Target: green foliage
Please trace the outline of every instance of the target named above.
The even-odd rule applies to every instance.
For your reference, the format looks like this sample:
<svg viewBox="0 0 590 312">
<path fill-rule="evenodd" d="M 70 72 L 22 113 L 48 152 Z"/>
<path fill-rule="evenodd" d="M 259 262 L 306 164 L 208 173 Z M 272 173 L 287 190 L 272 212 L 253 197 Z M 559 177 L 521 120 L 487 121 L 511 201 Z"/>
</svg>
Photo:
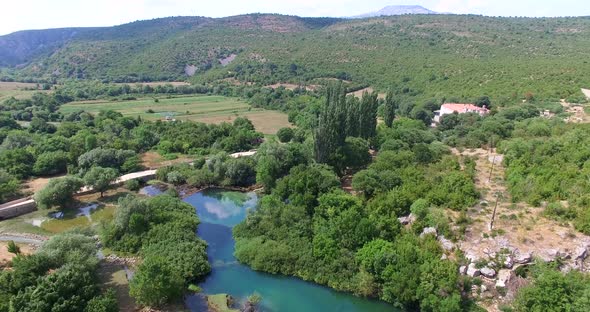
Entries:
<svg viewBox="0 0 590 312">
<path fill-rule="evenodd" d="M 137 154 L 133 151 L 129 150 L 109 149 L 97 148 L 81 155 L 78 159 L 78 164 L 81 169 L 85 172 L 93 167 L 113 168 L 118 170 L 121 169 L 128 160 Z"/>
<path fill-rule="evenodd" d="M 514 310 L 519 312 L 522 311 L 574 311 L 578 312 L 587 311 L 590 304 L 590 278 L 586 275 L 574 270 L 566 274 L 544 265 L 537 265 L 534 274 L 534 278 L 531 284 L 520 289 L 514 301 Z"/>
<path fill-rule="evenodd" d="M 482 96 L 488 96 L 495 107 L 511 101 L 582 98 L 579 86 L 590 85 L 584 73 L 589 71 L 590 65 L 582 61 L 590 45 L 587 35 L 590 25 L 586 18 L 518 18 L 452 15 L 413 15 L 354 20 L 326 19 L 304 19 L 299 17 L 255 14 L 221 19 L 207 19 L 196 17 L 177 17 L 138 22 L 102 30 L 77 30 L 73 40 L 59 42 L 49 53 L 24 55 L 11 62 L 12 57 L 0 57 L 5 62 L 14 66 L 30 59 L 29 65 L 15 71 L 15 78 L 52 79 L 79 78 L 127 82 L 186 79 L 185 66 L 193 63 L 198 69 L 192 80 L 202 82 L 230 78 L 267 85 L 286 81 L 307 84 L 324 77 L 351 80 L 356 84 L 369 84 L 381 90 L 393 88 L 405 97 L 423 100 L 434 98 L 459 98 L 483 104 Z M 125 97 L 133 86 L 119 86 L 110 86 L 107 94 Z M 238 55 L 233 62 L 224 67 L 219 60 L 233 54 Z M 73 89 L 81 96 L 93 96 L 90 88 Z M 27 46 L 36 43 L 32 34 L 30 40 L 18 41 Z M 141 90 L 155 92 L 158 88 L 141 85 Z M 34 51 L 38 49 L 19 49 L 15 52 Z M 170 88 L 161 86 L 162 94 Z M 555 47 L 569 47 L 557 51 Z M 427 58 L 429 66 L 422 66 Z M 116 49 L 117 53 L 106 53 Z"/>
<path fill-rule="evenodd" d="M 38 156 L 33 167 L 33 173 L 40 176 L 53 175 L 66 172 L 69 159 L 67 154 L 63 151 L 57 151 L 53 152 L 48 152 L 38 155 Z"/>
<path fill-rule="evenodd" d="M 112 288 L 104 294 L 100 296 L 95 297 L 89 301 L 84 311 L 85 312 L 115 312 L 119 311 L 115 292 Z"/>
<path fill-rule="evenodd" d="M 19 255 L 13 259 L 13 270 L 0 272 L 0 298 L 4 299 L 0 305 L 0 309 L 10 311 L 117 311 L 116 301 L 113 295 L 108 295 L 110 303 L 108 309 L 91 309 L 97 306 L 95 301 L 100 301 L 96 272 L 98 261 L 96 257 L 96 244 L 93 239 L 82 234 L 72 233 L 65 233 L 54 236 L 45 243 L 38 252 L 32 255 Z"/>
<path fill-rule="evenodd" d="M 45 188 L 37 192 L 34 196 L 38 206 L 43 209 L 48 209 L 57 206 L 61 208 L 64 208 L 73 201 L 73 196 L 84 184 L 83 180 L 73 176 L 68 176 L 61 178 L 51 179 Z"/>
<path fill-rule="evenodd" d="M 285 128 L 278 129 L 277 136 L 280 141 L 281 142 L 285 143 L 289 142 L 293 139 L 294 133 L 293 129 L 285 127 Z"/>
<path fill-rule="evenodd" d="M 183 281 L 181 277 L 164 258 L 157 257 L 151 257 L 144 259 L 133 279 L 130 283 L 130 295 L 134 297 L 139 304 L 150 306 L 158 306 L 170 301 L 175 300 L 181 297 L 184 289 Z"/>
<path fill-rule="evenodd" d="M 190 283 L 198 281 L 212 270 L 207 260 L 206 243 L 194 236 L 199 222 L 193 207 L 176 198 L 165 195 L 152 198 L 140 199 L 130 196 L 120 199 L 112 224 L 106 225 L 102 232 L 103 241 L 105 245 L 117 251 L 129 253 L 141 252 L 143 259 L 130 285 L 131 289 L 130 294 L 144 305 L 156 306 L 177 300 L 182 296 L 184 290 Z"/>
<path fill-rule="evenodd" d="M 19 255 L 21 252 L 20 247 L 16 245 L 17 244 L 13 241 L 9 241 L 6 248 L 9 253 L 14 253 L 12 254 Z"/>
<path fill-rule="evenodd" d="M 20 185 L 18 180 L 12 175 L 7 172 L 3 169 L 0 169 L 0 202 L 4 202 L 14 198 L 19 194 Z"/>
<path fill-rule="evenodd" d="M 131 191 L 139 191 L 141 187 L 141 185 L 140 181 L 136 179 L 132 179 L 125 182 L 125 188 L 126 188 Z"/>
<path fill-rule="evenodd" d="M 118 171 L 112 168 L 92 167 L 84 176 L 84 182 L 86 186 L 90 186 L 101 194 L 101 197 L 103 197 L 103 193 L 110 188 L 111 184 L 117 179 L 118 175 Z"/>
<path fill-rule="evenodd" d="M 306 149 L 304 145 L 298 143 L 294 143 L 286 145 L 282 145 L 271 142 L 266 142 L 259 148 L 255 157 L 257 162 L 256 169 L 256 181 L 264 186 L 267 192 L 271 191 L 275 186 L 278 179 L 288 174 L 291 169 L 298 165 L 310 163 L 310 152 Z"/>
<path fill-rule="evenodd" d="M 387 127 L 391 127 L 395 118 L 395 114 L 398 107 L 399 106 L 398 99 L 396 99 L 395 95 L 393 90 L 390 90 L 387 95 L 386 98 L 383 108 L 383 115 L 384 121 Z"/>
<path fill-rule="evenodd" d="M 539 205 L 542 200 L 550 202 L 545 211 L 548 216 L 564 220 L 572 220 L 577 229 L 589 234 L 590 225 L 587 210 L 589 200 L 587 194 L 590 189 L 590 185 L 585 177 L 590 166 L 588 161 L 589 153 L 579 147 L 588 144 L 590 126 L 583 124 L 569 124 L 533 119 L 516 123 L 515 136 L 512 140 L 502 142 L 500 148 L 505 154 L 506 178 L 510 193 L 515 201 L 523 200 L 534 205 Z M 531 127 L 538 128 L 543 125 L 550 127 L 551 131 L 530 131 Z M 568 200 L 568 206 L 564 207 L 556 202 L 564 200 Z"/>
</svg>

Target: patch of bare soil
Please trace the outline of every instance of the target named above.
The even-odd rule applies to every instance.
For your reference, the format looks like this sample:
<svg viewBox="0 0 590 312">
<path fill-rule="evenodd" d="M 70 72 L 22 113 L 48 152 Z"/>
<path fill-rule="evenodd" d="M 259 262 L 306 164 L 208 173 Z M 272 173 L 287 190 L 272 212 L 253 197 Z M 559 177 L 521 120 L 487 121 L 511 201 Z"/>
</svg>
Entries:
<svg viewBox="0 0 590 312">
<path fill-rule="evenodd" d="M 264 86 L 267 88 L 276 89 L 280 87 L 284 87 L 285 89 L 293 91 L 294 90 L 301 87 L 306 89 L 308 91 L 313 91 L 317 90 L 319 86 L 317 85 L 299 85 L 287 83 L 276 83 L 276 84 Z"/>
<path fill-rule="evenodd" d="M 568 103 L 564 100 L 561 100 L 560 103 L 564 108 L 566 112 L 572 114 L 564 121 L 572 123 L 590 123 L 590 116 L 587 115 L 585 111 L 583 106 L 570 103 Z M 590 94 L 590 90 L 585 90 L 588 91 Z"/>
<path fill-rule="evenodd" d="M 473 149 L 460 152 L 456 149 L 452 149 L 453 154 L 457 155 L 463 164 L 466 157 L 474 158 L 476 165 L 476 186 L 481 193 L 481 202 L 469 210 L 468 214 L 473 222 L 467 228 L 463 238 L 457 245 L 472 262 L 494 258 L 496 254 L 506 251 L 514 255 L 530 254 L 546 261 L 553 261 L 559 256 L 569 259 L 573 264 L 580 249 L 590 247 L 590 237 L 577 232 L 571 224 L 562 224 L 544 217 L 542 207 L 533 207 L 525 203 L 513 203 L 504 179 L 505 169 L 502 163 L 504 155 L 498 154 L 495 150 Z M 482 303 L 488 311 L 498 311 L 498 300 L 489 300 Z M 520 281 L 516 278 L 508 286 L 508 290 L 514 287 L 513 283 Z M 504 302 L 510 300 L 509 296 L 503 298 Z M 582 264 L 580 269 L 587 270 Z M 516 291 L 509 291 L 510 295 Z"/>
<path fill-rule="evenodd" d="M 1 268 L 6 266 L 16 255 L 12 253 L 8 252 L 7 248 L 8 244 L 8 242 L 0 242 L 0 270 L 1 272 Z M 21 254 L 26 255 L 31 254 L 35 251 L 35 247 L 31 245 L 23 244 L 18 244 L 17 242 L 17 246 L 19 246 L 21 251 Z"/>
<path fill-rule="evenodd" d="M 141 154 L 141 162 L 143 166 L 149 169 L 156 169 L 162 167 L 168 166 L 181 163 L 188 163 L 192 161 L 189 157 L 181 156 L 176 159 L 172 160 L 166 160 L 156 152 L 150 151 Z"/>
<path fill-rule="evenodd" d="M 571 254 L 579 247 L 590 245 L 590 237 L 577 232 L 568 224 L 562 224 L 546 218 L 542 215 L 543 207 L 533 207 L 525 203 L 512 203 L 511 197 L 505 185 L 504 176 L 503 155 L 499 154 L 494 150 L 474 149 L 461 152 L 453 148 L 453 153 L 461 158 L 470 157 L 475 159 L 477 172 L 475 185 L 482 194 L 481 203 L 469 210 L 469 216 L 475 221 L 469 227 L 461 244 L 461 248 L 467 256 L 477 259 L 483 259 L 491 253 L 500 251 L 502 248 L 517 249 L 521 252 L 532 252 L 534 256 L 549 259 L 558 251 Z M 493 217 L 493 226 L 489 227 Z"/>
<path fill-rule="evenodd" d="M 63 177 L 65 175 L 58 175 L 50 177 L 45 177 L 32 179 L 26 182 L 24 186 L 23 192 L 26 194 L 33 194 L 44 188 L 48 183 L 50 179 Z"/>
<path fill-rule="evenodd" d="M 348 95 L 352 95 L 358 98 L 361 98 L 364 92 L 372 93 L 374 90 L 372 87 L 368 87 L 363 89 L 353 92 L 346 94 Z M 378 96 L 379 99 L 385 99 L 386 95 L 385 93 L 379 93 Z"/>
</svg>

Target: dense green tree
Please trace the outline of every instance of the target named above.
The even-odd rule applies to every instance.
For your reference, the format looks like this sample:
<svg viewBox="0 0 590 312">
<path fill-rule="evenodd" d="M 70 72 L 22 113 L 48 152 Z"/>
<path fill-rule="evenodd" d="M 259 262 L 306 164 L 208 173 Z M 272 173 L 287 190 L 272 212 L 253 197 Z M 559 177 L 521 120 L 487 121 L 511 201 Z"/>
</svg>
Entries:
<svg viewBox="0 0 590 312">
<path fill-rule="evenodd" d="M 345 97 L 346 93 L 342 83 L 328 87 L 326 94 L 326 100 L 319 115 L 317 127 L 314 134 L 314 153 L 316 161 L 320 163 L 333 163 L 341 152 L 341 147 L 344 145 L 346 136 L 345 129 L 346 116 L 345 109 Z"/>
<path fill-rule="evenodd" d="M 109 289 L 106 293 L 100 296 L 95 297 L 89 301 L 84 311 L 85 312 L 115 312 L 119 311 L 116 295 L 115 291 L 113 289 Z"/>
<path fill-rule="evenodd" d="M 100 196 L 103 197 L 105 191 L 109 189 L 112 183 L 117 179 L 118 175 L 118 171 L 112 168 L 92 167 L 84 176 L 83 180 L 85 185 L 92 187 L 96 191 L 100 192 Z"/>
<path fill-rule="evenodd" d="M 149 306 L 157 307 L 165 303 L 178 298 L 182 295 L 184 283 L 181 277 L 172 269 L 170 264 L 160 257 L 150 257 L 145 259 L 140 265 L 136 273 L 130 283 L 130 295 L 134 297 L 138 303 Z"/>
<path fill-rule="evenodd" d="M 48 209 L 57 206 L 64 209 L 73 200 L 73 196 L 84 184 L 83 180 L 72 176 L 67 176 L 62 178 L 51 179 L 45 188 L 42 189 L 35 194 L 35 200 L 38 206 L 43 209 Z"/>
<path fill-rule="evenodd" d="M 0 169 L 0 202 L 4 202 L 11 199 L 15 197 L 19 192 L 20 187 L 19 182 L 15 177 L 4 170 L 4 169 Z"/>
<path fill-rule="evenodd" d="M 572 271 L 565 274 L 545 265 L 540 265 L 540 267 L 534 270 L 534 278 L 531 284 L 520 289 L 514 301 L 514 311 L 573 311 L 578 312 L 587 311 L 590 303 L 590 278 L 586 275 L 582 274 L 577 271 Z"/>
<path fill-rule="evenodd" d="M 378 94 L 374 91 L 371 95 L 367 92 L 364 92 L 362 96 L 361 102 L 360 113 L 359 136 L 365 139 L 370 139 L 376 136 L 377 117 L 378 103 L 377 98 Z"/>
<path fill-rule="evenodd" d="M 390 90 L 387 94 L 386 99 L 384 105 L 383 113 L 384 121 L 387 127 L 391 127 L 395 118 L 396 114 L 396 110 L 398 109 L 399 103 L 397 98 L 396 100 L 395 94 L 393 90 Z"/>
<path fill-rule="evenodd" d="M 52 175 L 66 172 L 68 163 L 68 156 L 65 152 L 61 151 L 56 151 L 54 152 L 47 152 L 39 155 L 37 158 L 33 167 L 33 173 L 37 175 Z"/>
<path fill-rule="evenodd" d="M 284 127 L 286 128 L 282 128 L 277 131 L 277 136 L 280 141 L 281 142 L 285 143 L 289 142 L 293 139 L 294 133 L 294 132 L 292 128 Z"/>
</svg>

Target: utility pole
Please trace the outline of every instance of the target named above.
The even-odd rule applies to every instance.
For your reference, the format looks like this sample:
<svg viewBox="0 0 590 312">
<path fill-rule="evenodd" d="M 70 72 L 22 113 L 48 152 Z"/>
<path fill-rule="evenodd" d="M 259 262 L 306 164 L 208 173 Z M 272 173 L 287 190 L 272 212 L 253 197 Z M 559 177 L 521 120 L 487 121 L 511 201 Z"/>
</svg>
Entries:
<svg viewBox="0 0 590 312">
<path fill-rule="evenodd" d="M 499 202 L 500 197 L 502 197 L 502 193 L 500 192 L 498 192 L 494 195 L 496 195 L 496 202 L 494 207 L 493 212 L 489 225 L 489 230 L 492 231 L 493 229 L 495 218 L 496 213 L 498 204 Z"/>
</svg>

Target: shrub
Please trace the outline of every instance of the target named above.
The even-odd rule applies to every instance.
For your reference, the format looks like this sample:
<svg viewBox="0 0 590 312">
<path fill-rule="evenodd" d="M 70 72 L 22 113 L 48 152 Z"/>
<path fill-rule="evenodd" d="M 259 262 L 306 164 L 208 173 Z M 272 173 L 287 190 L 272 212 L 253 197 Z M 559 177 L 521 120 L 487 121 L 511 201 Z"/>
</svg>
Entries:
<svg viewBox="0 0 590 312">
<path fill-rule="evenodd" d="M 277 133 L 277 136 L 280 141 L 280 142 L 285 143 L 289 142 L 293 139 L 294 135 L 294 133 L 293 129 L 286 127 L 279 129 Z"/>
</svg>

